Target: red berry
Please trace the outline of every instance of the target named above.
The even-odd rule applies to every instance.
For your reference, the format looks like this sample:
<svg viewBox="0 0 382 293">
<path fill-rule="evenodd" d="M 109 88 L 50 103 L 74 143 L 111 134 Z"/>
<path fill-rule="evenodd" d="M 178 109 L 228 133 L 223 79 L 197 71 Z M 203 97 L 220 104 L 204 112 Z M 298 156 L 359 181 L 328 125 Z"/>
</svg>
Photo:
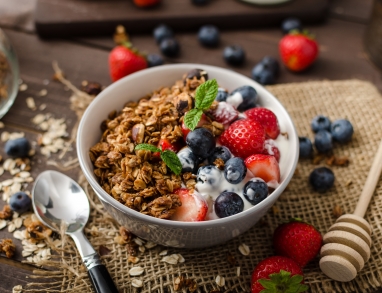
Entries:
<svg viewBox="0 0 382 293">
<path fill-rule="evenodd" d="M 291 222 L 283 224 L 277 227 L 274 233 L 273 240 L 274 247 L 277 254 L 291 258 L 298 264 L 303 267 L 309 262 L 316 257 L 319 252 L 322 245 L 322 237 L 319 231 L 313 226 L 300 220 L 292 220 Z"/>
<path fill-rule="evenodd" d="M 224 131 L 220 137 L 221 144 L 229 148 L 230 151 L 236 156 L 240 157 L 244 159 L 249 156 L 253 154 L 258 154 L 264 152 L 265 133 L 264 129 L 261 124 L 255 121 L 247 119 L 239 120 L 234 122 Z"/>
<path fill-rule="evenodd" d="M 160 3 L 160 0 L 134 0 L 134 4 L 137 6 L 142 7 L 149 7 L 157 4 Z"/>
<path fill-rule="evenodd" d="M 293 71 L 301 71 L 309 67 L 315 60 L 318 54 L 318 46 L 317 42 L 313 39 L 303 34 L 288 34 L 281 39 L 279 44 L 279 48 L 281 59 L 287 68 Z"/>
<path fill-rule="evenodd" d="M 192 193 L 186 188 L 181 188 L 173 192 L 178 195 L 182 204 L 181 206 L 177 208 L 175 212 L 170 219 L 177 221 L 183 221 L 190 222 L 201 221 L 205 220 L 207 213 L 208 209 L 208 205 L 204 197 L 195 191 Z"/>
<path fill-rule="evenodd" d="M 184 146 L 179 143 L 179 142 L 172 143 L 166 138 L 162 138 L 159 140 L 158 147 L 163 151 L 168 150 L 172 151 L 176 153 Z M 160 153 L 159 152 L 155 152 L 154 154 L 153 152 L 153 156 L 159 157 L 160 155 Z"/>
<path fill-rule="evenodd" d="M 245 163 L 246 167 L 250 170 L 254 177 L 259 177 L 268 183 L 280 182 L 280 172 L 279 165 L 275 157 L 269 155 L 259 154 L 255 154 L 250 156 L 245 159 Z"/>
<path fill-rule="evenodd" d="M 227 125 L 234 121 L 238 118 L 239 113 L 232 105 L 225 102 L 219 102 L 216 108 L 208 112 L 213 116 L 214 120 L 225 125 Z"/>
<path fill-rule="evenodd" d="M 280 152 L 274 141 L 275 140 L 269 139 L 267 140 L 265 140 L 264 146 L 264 150 L 263 154 L 268 155 L 274 156 L 279 163 L 280 159 Z"/>
<path fill-rule="evenodd" d="M 142 56 L 135 52 L 131 49 L 125 46 L 120 45 L 116 47 L 110 52 L 109 57 L 109 67 L 111 78 L 114 82 L 115 81 L 123 77 L 140 70 L 147 68 L 147 63 L 146 59 Z"/>
<path fill-rule="evenodd" d="M 269 286 L 262 286 L 263 280 L 270 280 L 269 283 L 271 282 L 270 287 L 278 288 L 278 291 L 266 291 L 269 292 L 305 292 L 309 287 L 303 284 L 303 273 L 300 267 L 292 260 L 288 258 L 280 256 L 272 256 L 261 261 L 255 268 L 252 274 L 251 285 L 251 293 L 258 293 L 267 288 Z M 294 277 L 291 281 L 291 277 L 295 276 L 295 275 L 300 277 Z M 277 278 L 277 276 L 283 276 L 283 278 Z"/>
<path fill-rule="evenodd" d="M 248 119 L 254 120 L 258 122 L 264 127 L 266 135 L 270 138 L 272 139 L 276 139 L 280 133 L 280 129 L 278 121 L 276 116 L 271 110 L 264 108 L 259 107 L 257 108 L 253 108 L 246 111 L 244 113 Z"/>
</svg>

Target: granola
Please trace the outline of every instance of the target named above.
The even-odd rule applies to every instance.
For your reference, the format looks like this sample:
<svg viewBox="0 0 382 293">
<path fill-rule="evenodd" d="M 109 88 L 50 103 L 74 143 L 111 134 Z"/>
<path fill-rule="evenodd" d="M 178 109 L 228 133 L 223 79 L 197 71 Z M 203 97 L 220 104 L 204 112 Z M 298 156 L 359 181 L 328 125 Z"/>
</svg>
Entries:
<svg viewBox="0 0 382 293">
<path fill-rule="evenodd" d="M 16 249 L 15 245 L 12 240 L 13 239 L 3 239 L 0 243 L 0 253 L 5 253 L 7 258 L 12 258 L 14 254 Z"/>
<path fill-rule="evenodd" d="M 120 112 L 113 111 L 101 125 L 103 133 L 100 141 L 90 149 L 89 155 L 94 167 L 94 173 L 103 189 L 115 199 L 128 207 L 147 215 L 168 220 L 174 213 L 177 207 L 182 206 L 178 195 L 173 192 L 183 186 L 193 189 L 196 183 L 194 175 L 185 173 L 178 175 L 174 174 L 156 154 L 145 150 L 133 150 L 137 144 L 144 143 L 158 145 L 161 140 L 166 140 L 174 144 L 183 138 L 181 127 L 184 113 L 193 107 L 195 89 L 206 80 L 203 74 L 198 76 L 194 74 L 176 82 L 173 86 L 160 88 L 148 96 L 142 98 L 137 102 L 128 102 Z M 203 126 L 211 131 L 215 137 L 220 135 L 224 129 L 223 125 L 206 117 L 208 121 Z"/>
</svg>

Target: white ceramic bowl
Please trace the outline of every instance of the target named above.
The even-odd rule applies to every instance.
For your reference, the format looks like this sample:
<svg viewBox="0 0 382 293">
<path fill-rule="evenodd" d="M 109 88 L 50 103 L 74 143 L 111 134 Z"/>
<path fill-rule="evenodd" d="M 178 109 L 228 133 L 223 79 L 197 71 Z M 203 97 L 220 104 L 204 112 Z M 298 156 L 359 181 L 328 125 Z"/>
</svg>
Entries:
<svg viewBox="0 0 382 293">
<path fill-rule="evenodd" d="M 230 70 L 199 64 L 178 64 L 154 67 L 132 74 L 114 83 L 102 91 L 87 108 L 80 122 L 77 137 L 77 149 L 80 165 L 87 179 L 109 214 L 130 231 L 141 238 L 166 246 L 193 248 L 207 247 L 223 243 L 243 233 L 253 226 L 268 210 L 275 202 L 290 181 L 295 170 L 299 155 L 298 137 L 292 121 L 287 112 L 277 99 L 262 86 L 251 79 Z M 207 71 L 210 79 L 215 78 L 220 86 L 231 91 L 243 85 L 249 85 L 255 88 L 259 96 L 259 104 L 272 110 L 278 118 L 282 132 L 288 132 L 289 139 L 285 149 L 281 150 L 280 166 L 281 170 L 281 182 L 278 188 L 269 196 L 259 204 L 245 211 L 230 217 L 214 220 L 199 222 L 182 222 L 160 219 L 142 214 L 125 206 L 117 201 L 103 190 L 99 184 L 93 172 L 93 166 L 89 156 L 89 149 L 99 141 L 101 136 L 100 125 L 110 112 L 114 110 L 120 111 L 128 100 L 136 100 L 150 93 L 161 86 L 172 86 L 176 80 L 182 79 L 183 74 L 195 68 L 199 68 Z"/>
</svg>

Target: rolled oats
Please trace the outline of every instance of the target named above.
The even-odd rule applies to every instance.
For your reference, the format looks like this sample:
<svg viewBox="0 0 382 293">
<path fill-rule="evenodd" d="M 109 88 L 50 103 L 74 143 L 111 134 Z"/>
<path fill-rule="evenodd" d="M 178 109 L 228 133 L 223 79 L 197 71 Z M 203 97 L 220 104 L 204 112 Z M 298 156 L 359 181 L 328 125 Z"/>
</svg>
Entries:
<svg viewBox="0 0 382 293">
<path fill-rule="evenodd" d="M 225 283 L 225 278 L 218 275 L 215 280 L 216 284 L 220 287 L 224 287 Z"/>
<path fill-rule="evenodd" d="M 242 255 L 247 256 L 250 254 L 250 250 L 248 246 L 246 244 L 242 243 L 238 248 L 240 252 Z"/>
<path fill-rule="evenodd" d="M 138 266 L 136 267 L 134 267 L 129 270 L 129 275 L 132 276 L 137 276 L 143 274 L 144 270 L 142 267 Z"/>
<path fill-rule="evenodd" d="M 143 281 L 138 279 L 135 279 L 135 278 L 131 280 L 131 283 L 133 287 L 140 288 L 143 286 Z"/>
</svg>

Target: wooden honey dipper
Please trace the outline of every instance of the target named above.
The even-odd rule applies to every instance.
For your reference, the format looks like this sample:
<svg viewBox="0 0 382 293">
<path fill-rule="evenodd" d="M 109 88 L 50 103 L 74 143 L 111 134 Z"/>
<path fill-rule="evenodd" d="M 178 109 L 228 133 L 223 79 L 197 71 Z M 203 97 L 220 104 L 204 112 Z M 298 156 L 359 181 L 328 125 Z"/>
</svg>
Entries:
<svg viewBox="0 0 382 293">
<path fill-rule="evenodd" d="M 357 274 L 363 267 L 365 263 L 370 257 L 371 235 L 372 229 L 368 222 L 363 218 L 375 189 L 382 170 L 382 141 L 381 141 L 376 155 L 354 212 L 353 214 L 345 214 L 338 218 L 335 224 L 330 227 L 328 233 L 324 235 L 323 240 L 324 244 L 321 249 L 321 259 L 319 264 L 323 273 L 329 277 L 337 281 L 346 282 L 350 281 L 355 278 Z"/>
</svg>

